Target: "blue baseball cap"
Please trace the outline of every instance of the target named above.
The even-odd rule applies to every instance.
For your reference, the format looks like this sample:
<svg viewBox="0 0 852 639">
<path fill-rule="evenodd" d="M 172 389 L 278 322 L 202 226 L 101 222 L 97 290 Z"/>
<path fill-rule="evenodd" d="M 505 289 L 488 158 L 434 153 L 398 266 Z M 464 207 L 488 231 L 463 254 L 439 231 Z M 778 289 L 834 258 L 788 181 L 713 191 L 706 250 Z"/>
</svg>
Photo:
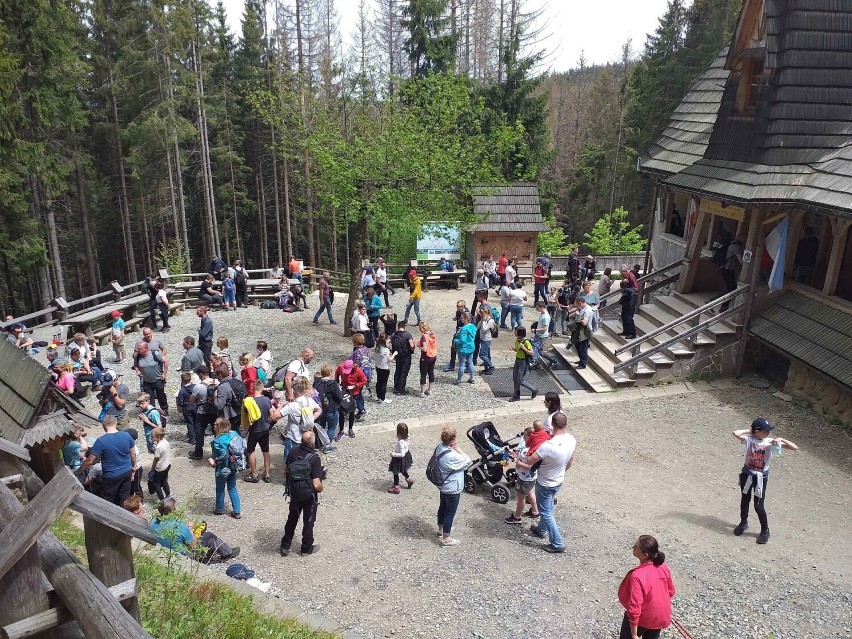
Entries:
<svg viewBox="0 0 852 639">
<path fill-rule="evenodd" d="M 233 564 L 227 568 L 226 573 L 227 576 L 240 580 L 247 580 L 253 578 L 255 575 L 255 571 L 242 564 Z"/>
<path fill-rule="evenodd" d="M 758 417 L 752 422 L 751 429 L 752 431 L 761 430 L 770 431 L 775 428 L 768 420 L 762 417 Z"/>
</svg>

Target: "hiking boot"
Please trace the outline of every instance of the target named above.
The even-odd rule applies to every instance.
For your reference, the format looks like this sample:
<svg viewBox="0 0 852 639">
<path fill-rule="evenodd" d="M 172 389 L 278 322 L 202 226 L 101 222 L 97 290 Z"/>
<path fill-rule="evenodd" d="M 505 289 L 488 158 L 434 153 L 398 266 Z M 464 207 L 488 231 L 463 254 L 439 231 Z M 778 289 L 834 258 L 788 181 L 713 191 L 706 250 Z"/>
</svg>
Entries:
<svg viewBox="0 0 852 639">
<path fill-rule="evenodd" d="M 507 401 L 512 402 L 516 402 L 520 400 L 520 397 L 512 397 Z"/>
<path fill-rule="evenodd" d="M 406 478 L 407 486 L 410 489 L 415 482 L 415 480 L 410 478 Z"/>
<path fill-rule="evenodd" d="M 554 554 L 565 553 L 565 547 L 560 548 L 556 548 L 551 544 L 547 544 L 542 547 L 546 552 Z"/>
<path fill-rule="evenodd" d="M 484 375 L 489 375 L 493 374 L 494 370 L 494 367 L 490 367 L 483 370 L 481 374 Z"/>
<path fill-rule="evenodd" d="M 521 518 L 515 518 L 514 514 L 510 514 L 509 516 L 504 519 L 505 523 L 510 524 L 521 524 L 522 520 Z"/>
<path fill-rule="evenodd" d="M 279 550 L 282 557 L 285 557 L 289 555 L 290 550 L 290 546 L 281 546 Z"/>
<path fill-rule="evenodd" d="M 733 532 L 734 536 L 741 536 L 748 528 L 748 521 L 741 521 L 735 528 Z"/>
<path fill-rule="evenodd" d="M 337 442 L 341 441 L 344 435 L 344 434 L 342 430 L 335 436 L 334 441 Z"/>
<path fill-rule="evenodd" d="M 761 545 L 766 544 L 769 540 L 770 536 L 770 532 L 767 528 L 766 530 L 762 530 L 759 534 L 757 538 L 756 543 Z"/>
<path fill-rule="evenodd" d="M 400 487 L 397 485 L 391 485 L 387 490 L 388 493 L 395 494 L 400 494 Z"/>
</svg>

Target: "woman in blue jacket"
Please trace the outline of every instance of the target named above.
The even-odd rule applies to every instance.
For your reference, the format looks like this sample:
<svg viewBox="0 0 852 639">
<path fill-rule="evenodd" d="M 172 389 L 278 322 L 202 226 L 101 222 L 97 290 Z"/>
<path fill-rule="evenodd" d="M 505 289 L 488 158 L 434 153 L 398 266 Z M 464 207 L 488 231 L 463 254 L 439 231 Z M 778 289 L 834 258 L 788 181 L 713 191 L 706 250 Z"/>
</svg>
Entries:
<svg viewBox="0 0 852 639">
<path fill-rule="evenodd" d="M 451 537 L 452 526 L 464 487 L 464 470 L 472 463 L 470 458 L 457 447 L 455 429 L 451 427 L 443 427 L 441 434 L 441 441 L 435 452 L 444 481 L 440 487 L 440 504 L 437 516 L 437 536 L 443 546 L 454 546 L 459 544 L 459 540 Z"/>
</svg>

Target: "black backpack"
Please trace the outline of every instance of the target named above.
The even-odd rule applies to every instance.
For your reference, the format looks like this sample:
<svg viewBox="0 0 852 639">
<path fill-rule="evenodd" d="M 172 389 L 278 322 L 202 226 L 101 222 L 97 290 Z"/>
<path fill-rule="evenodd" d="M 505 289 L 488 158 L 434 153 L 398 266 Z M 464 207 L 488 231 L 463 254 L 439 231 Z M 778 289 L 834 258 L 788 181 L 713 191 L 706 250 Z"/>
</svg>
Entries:
<svg viewBox="0 0 852 639">
<path fill-rule="evenodd" d="M 287 465 L 286 471 L 287 475 L 286 480 L 285 496 L 291 497 L 299 501 L 306 501 L 316 499 L 316 492 L 313 486 L 313 481 L 311 475 L 311 461 L 315 455 L 312 453 L 308 453 L 303 457 L 295 460 Z"/>
<path fill-rule="evenodd" d="M 391 338 L 391 342 L 392 350 L 398 353 L 399 356 L 406 356 L 411 355 L 410 345 L 409 343 L 410 335 L 405 331 L 397 331 Z"/>
<path fill-rule="evenodd" d="M 714 242 L 712 246 L 713 252 L 712 261 L 718 268 L 723 269 L 726 267 L 727 257 L 727 252 L 731 242 Z"/>
<path fill-rule="evenodd" d="M 238 412 L 241 410 L 243 400 L 247 397 L 247 388 L 244 382 L 238 378 L 233 377 L 222 380 L 221 384 L 227 384 L 231 387 L 233 394 L 229 401 L 232 409 Z"/>
<path fill-rule="evenodd" d="M 235 269 L 235 272 L 233 280 L 236 285 L 245 285 L 247 282 L 247 278 L 246 271 L 242 268 L 238 270 Z"/>
<path fill-rule="evenodd" d="M 450 449 L 443 451 L 439 456 L 437 453 L 437 446 L 427 464 L 426 471 L 426 478 L 432 483 L 437 486 L 441 487 L 448 477 L 441 468 L 439 463 L 441 458 L 450 452 Z"/>
</svg>

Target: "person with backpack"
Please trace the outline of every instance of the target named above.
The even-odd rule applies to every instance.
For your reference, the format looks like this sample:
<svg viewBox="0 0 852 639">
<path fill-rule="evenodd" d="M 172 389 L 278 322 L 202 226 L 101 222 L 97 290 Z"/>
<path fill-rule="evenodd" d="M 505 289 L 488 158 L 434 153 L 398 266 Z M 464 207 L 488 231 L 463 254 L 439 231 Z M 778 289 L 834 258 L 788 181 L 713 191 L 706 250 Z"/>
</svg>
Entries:
<svg viewBox="0 0 852 639">
<path fill-rule="evenodd" d="M 535 398 L 539 392 L 538 389 L 529 384 L 524 381 L 526 375 L 529 369 L 529 362 L 533 354 L 533 346 L 530 340 L 526 338 L 526 330 L 524 326 L 520 326 L 515 329 L 516 340 L 511 349 L 515 354 L 515 360 L 513 370 L 513 382 L 514 392 L 509 402 L 520 401 L 520 388 L 523 387 L 531 391 L 531 398 Z"/>
<path fill-rule="evenodd" d="M 575 304 L 578 310 L 578 314 L 573 327 L 572 334 L 572 342 L 576 348 L 579 360 L 574 366 L 578 369 L 586 369 L 588 362 L 588 352 L 592 334 L 592 326 L 594 318 L 594 310 L 588 305 L 585 297 L 581 295 L 577 297 Z"/>
<path fill-rule="evenodd" d="M 396 331 L 391 338 L 391 351 L 394 355 L 394 360 L 396 367 L 394 374 L 394 394 L 402 395 L 406 394 L 406 388 L 407 380 L 411 365 L 411 361 L 414 350 L 414 343 L 412 335 L 407 330 L 407 320 L 403 319 L 398 322 Z"/>
<path fill-rule="evenodd" d="M 351 359 L 347 359 L 338 366 L 335 373 L 335 380 L 339 383 L 345 394 L 349 395 L 354 405 L 359 411 L 363 410 L 363 398 L 361 392 L 363 388 L 367 384 L 367 380 L 362 370 Z M 359 419 L 354 410 L 345 412 L 348 419 L 348 435 L 351 439 L 355 437 L 354 428 L 354 422 Z M 343 436 L 343 414 L 341 417 L 340 430 L 334 440 L 339 442 Z"/>
<path fill-rule="evenodd" d="M 247 433 L 246 455 L 247 459 L 248 473 L 243 480 L 250 483 L 259 483 L 260 479 L 257 473 L 257 463 L 255 451 L 259 445 L 263 456 L 263 473 L 262 478 L 265 483 L 270 483 L 271 458 L 269 452 L 269 440 L 270 424 L 281 417 L 281 413 L 273 405 L 271 400 L 263 395 L 264 383 L 257 379 L 252 386 L 252 395 L 244 400 L 241 415 L 242 430 Z"/>
<path fill-rule="evenodd" d="M 286 392 L 286 398 L 288 402 L 292 402 L 295 398 L 293 390 L 293 385 L 297 377 L 305 377 L 310 379 L 311 375 L 308 365 L 311 363 L 315 355 L 313 350 L 309 347 L 305 347 L 299 357 L 293 360 L 287 365 L 286 370 L 283 374 L 283 381 Z M 278 381 L 279 369 L 274 376 L 275 381 Z"/>
<path fill-rule="evenodd" d="M 292 449 L 286 459 L 285 474 L 286 495 L 290 498 L 289 512 L 280 544 L 280 554 L 285 557 L 289 555 L 297 524 L 301 516 L 303 523 L 301 554 L 308 555 L 318 553 L 320 546 L 314 543 L 314 527 L 316 518 L 318 501 L 317 495 L 323 491 L 323 481 L 324 471 L 320 460 L 315 450 L 315 436 L 313 432 L 305 432 L 300 439 L 299 445 Z"/>
<path fill-rule="evenodd" d="M 213 402 L 219 417 L 227 419 L 231 424 L 234 431 L 240 431 L 242 402 L 247 395 L 247 387 L 241 380 L 228 376 L 228 368 L 224 365 L 220 365 L 215 371 L 217 382 L 214 393 Z"/>
<path fill-rule="evenodd" d="M 434 484 L 438 486 L 440 493 L 440 502 L 437 514 L 437 535 L 442 546 L 454 546 L 460 543 L 458 539 L 451 537 L 453 523 L 460 501 L 460 497 L 464 487 L 464 471 L 472 462 L 470 458 L 458 448 L 456 440 L 457 434 L 454 428 L 447 426 L 442 429 L 441 436 L 441 443 L 437 446 L 427 467 L 427 478 Z"/>
<path fill-rule="evenodd" d="M 493 375 L 494 367 L 491 357 L 491 350 L 492 342 L 498 331 L 496 323 L 492 315 L 492 308 L 487 305 L 483 305 L 480 309 L 479 313 L 481 318 L 478 326 L 480 343 L 479 357 L 482 361 L 484 366 L 483 375 Z"/>
<path fill-rule="evenodd" d="M 471 317 L 469 313 L 462 313 L 461 318 L 462 325 L 457 332 L 452 341 L 456 347 L 458 359 L 457 379 L 452 383 L 459 386 L 466 370 L 469 375 L 469 383 L 474 384 L 474 374 L 473 355 L 475 347 L 475 339 L 477 331 L 476 326 L 471 321 Z"/>
<path fill-rule="evenodd" d="M 247 308 L 248 301 L 247 292 L 248 273 L 242 265 L 241 260 L 235 260 L 233 268 L 233 281 L 235 286 L 236 300 L 236 305 L 241 308 Z"/>
<path fill-rule="evenodd" d="M 259 339 L 256 343 L 257 354 L 255 357 L 254 365 L 258 368 L 258 379 L 262 379 L 263 381 L 267 381 L 274 371 L 273 362 L 273 354 L 269 351 L 267 342 Z M 261 369 L 265 375 L 259 374 Z"/>
<path fill-rule="evenodd" d="M 231 516 L 236 519 L 241 519 L 241 511 L 240 498 L 236 484 L 237 474 L 241 461 L 236 454 L 236 447 L 242 447 L 242 439 L 239 433 L 232 431 L 231 423 L 227 418 L 219 417 L 214 424 L 214 438 L 211 443 L 212 455 L 207 461 L 215 470 L 215 485 L 216 489 L 215 506 L 212 515 L 225 515 L 225 492 L 227 488 L 232 507 Z M 236 439 L 240 440 L 239 446 L 234 445 Z"/>
<path fill-rule="evenodd" d="M 287 429 L 282 432 L 279 426 L 279 432 L 284 438 L 284 464 L 294 446 L 298 446 L 304 433 L 313 433 L 315 423 L 321 416 L 322 410 L 312 397 L 312 387 L 307 377 L 296 377 L 293 387 L 294 399 L 280 410 L 282 419 L 286 417 L 287 421 L 283 428 Z"/>
<path fill-rule="evenodd" d="M 344 394 L 343 390 L 334 378 L 335 368 L 329 364 L 324 364 L 320 371 L 320 378 L 314 381 L 313 388 L 318 398 L 322 413 L 316 423 L 321 427 L 325 428 L 329 441 L 335 440 L 340 422 L 340 412 Z M 331 452 L 336 449 L 330 444 L 324 448 L 323 452 Z"/>
<path fill-rule="evenodd" d="M 150 400 L 150 395 L 146 393 L 141 393 L 137 398 L 137 406 L 139 409 L 139 418 L 143 425 L 144 434 L 148 453 L 154 454 L 155 444 L 153 437 L 153 430 L 159 427 L 164 427 L 164 421 L 159 411 L 152 406 Z"/>
</svg>

